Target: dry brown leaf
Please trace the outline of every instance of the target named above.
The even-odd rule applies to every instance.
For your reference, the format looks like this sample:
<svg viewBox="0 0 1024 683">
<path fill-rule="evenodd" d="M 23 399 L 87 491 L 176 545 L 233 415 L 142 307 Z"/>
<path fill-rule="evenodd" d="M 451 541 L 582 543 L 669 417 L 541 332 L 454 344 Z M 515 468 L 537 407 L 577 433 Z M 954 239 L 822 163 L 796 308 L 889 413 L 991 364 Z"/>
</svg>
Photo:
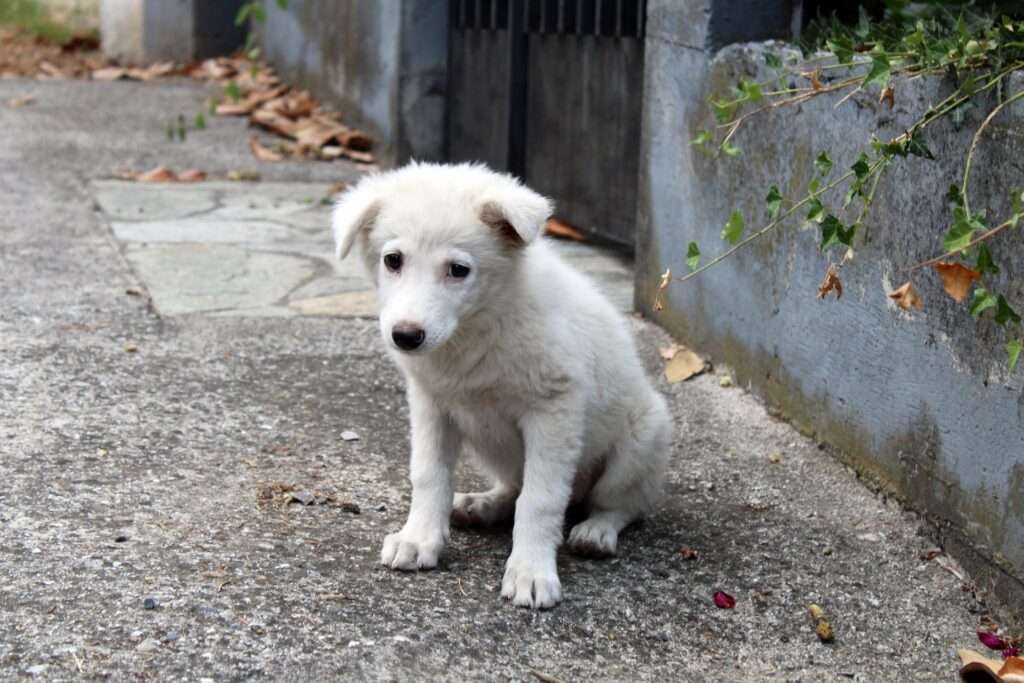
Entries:
<svg viewBox="0 0 1024 683">
<path fill-rule="evenodd" d="M 62 70 L 48 61 L 44 61 L 39 64 L 39 69 L 48 77 L 56 79 L 65 79 L 69 76 Z"/>
<path fill-rule="evenodd" d="M 177 176 L 177 180 L 180 182 L 201 182 L 206 180 L 208 176 L 207 172 L 199 169 L 189 169 L 184 171 Z"/>
<path fill-rule="evenodd" d="M 803 73 L 802 75 L 810 81 L 811 86 L 814 91 L 818 91 L 822 89 L 823 85 L 820 79 L 820 70 L 814 70 L 816 71 Z"/>
<path fill-rule="evenodd" d="M 894 106 L 894 88 L 890 85 L 884 88 L 881 92 L 879 100 L 880 103 L 885 102 L 891 110 Z"/>
<path fill-rule="evenodd" d="M 136 178 L 137 182 L 150 183 L 175 182 L 178 178 L 172 170 L 164 166 L 159 166 L 149 171 L 139 174 Z"/>
<path fill-rule="evenodd" d="M 981 278 L 981 274 L 958 263 L 940 262 L 932 265 L 942 278 L 944 290 L 957 302 L 963 302 L 967 297 L 970 291 L 972 282 Z"/>
<path fill-rule="evenodd" d="M 669 384 L 673 384 L 687 380 L 704 372 L 707 366 L 704 360 L 699 357 L 696 353 L 686 349 L 680 349 L 666 365 L 664 371 L 664 375 Z"/>
<path fill-rule="evenodd" d="M 197 78 L 202 78 L 218 80 L 226 79 L 236 74 L 238 70 L 225 58 L 212 58 L 204 61 L 200 64 L 199 68 L 193 71 L 193 76 Z"/>
<path fill-rule="evenodd" d="M 557 218 L 549 218 L 545 225 L 545 234 L 562 239 L 583 242 L 587 240 L 586 236 L 576 227 L 568 223 Z"/>
<path fill-rule="evenodd" d="M 265 103 L 274 99 L 288 87 L 286 86 L 279 86 L 279 87 L 263 90 L 256 90 L 252 91 L 244 98 L 236 102 L 225 102 L 218 105 L 215 109 L 215 113 L 219 115 L 248 115 Z"/>
<path fill-rule="evenodd" d="M 299 120 L 296 124 L 294 137 L 301 144 L 310 145 L 319 149 L 329 142 L 336 139 L 339 135 L 348 129 L 333 121 L 319 117 L 311 117 Z"/>
<path fill-rule="evenodd" d="M 1016 656 L 1010 657 L 1003 661 L 988 658 L 971 649 L 961 649 L 958 653 L 962 665 L 960 671 L 961 677 L 966 679 L 968 675 L 979 674 L 987 676 L 989 680 L 998 683 L 1024 683 L 1024 658 Z M 970 680 L 982 680 L 976 678 Z"/>
<path fill-rule="evenodd" d="M 91 77 L 93 80 L 104 81 L 111 81 L 120 79 L 126 77 L 127 73 L 127 69 L 119 67 L 105 67 L 96 70 L 91 73 Z"/>
<path fill-rule="evenodd" d="M 297 126 L 292 120 L 280 114 L 265 108 L 261 108 L 252 113 L 250 121 L 280 135 L 291 138 L 295 138 Z"/>
<path fill-rule="evenodd" d="M 9 106 L 13 108 L 17 108 L 25 106 L 35 101 L 35 96 L 31 95 L 24 95 L 15 97 L 9 100 Z"/>
<path fill-rule="evenodd" d="M 834 291 L 836 295 L 836 300 L 841 299 L 843 292 L 843 285 L 839 279 L 834 267 L 830 266 L 823 280 L 819 286 L 817 296 L 820 300 L 826 298 L 829 293 Z"/>
<path fill-rule="evenodd" d="M 917 291 L 909 281 L 894 291 L 888 294 L 889 298 L 893 299 L 900 308 L 904 310 L 909 310 L 912 308 L 923 311 L 924 303 Z"/>
<path fill-rule="evenodd" d="M 272 162 L 281 161 L 284 157 L 280 154 L 261 144 L 257 136 L 254 135 L 249 137 L 249 145 L 253 154 L 258 160 Z"/>
<path fill-rule="evenodd" d="M 375 162 L 375 158 L 373 154 L 358 151 L 346 148 L 342 148 L 343 155 L 352 160 L 353 161 L 363 164 L 372 164 Z"/>
</svg>

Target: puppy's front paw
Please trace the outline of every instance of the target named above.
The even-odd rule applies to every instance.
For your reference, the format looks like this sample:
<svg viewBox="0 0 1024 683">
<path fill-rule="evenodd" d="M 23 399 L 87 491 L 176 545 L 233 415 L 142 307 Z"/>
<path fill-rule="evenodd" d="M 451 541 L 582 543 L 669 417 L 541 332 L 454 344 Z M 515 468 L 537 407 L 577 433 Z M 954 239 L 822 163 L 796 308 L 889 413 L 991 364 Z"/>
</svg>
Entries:
<svg viewBox="0 0 1024 683">
<path fill-rule="evenodd" d="M 512 601 L 513 605 L 535 609 L 545 609 L 553 607 L 561 601 L 561 588 L 554 560 L 542 562 L 519 559 L 513 555 L 508 560 L 502 583 L 501 596 Z"/>
<path fill-rule="evenodd" d="M 404 528 L 400 531 L 386 536 L 381 553 L 381 564 L 391 568 L 406 571 L 415 571 L 419 569 L 430 569 L 436 567 L 439 557 L 445 546 L 444 534 L 439 531 L 435 533 L 411 530 Z"/>
</svg>

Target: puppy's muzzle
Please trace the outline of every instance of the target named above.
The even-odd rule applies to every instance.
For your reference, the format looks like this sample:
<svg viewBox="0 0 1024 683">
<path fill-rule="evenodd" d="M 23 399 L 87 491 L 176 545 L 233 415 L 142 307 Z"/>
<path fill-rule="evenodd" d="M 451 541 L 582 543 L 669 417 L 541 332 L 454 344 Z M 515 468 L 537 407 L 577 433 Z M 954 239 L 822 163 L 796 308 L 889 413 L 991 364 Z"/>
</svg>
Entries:
<svg viewBox="0 0 1024 683">
<path fill-rule="evenodd" d="M 425 331 L 420 327 L 412 323 L 401 322 L 392 327 L 392 339 L 398 348 L 405 351 L 412 351 L 420 347 L 425 339 Z"/>
</svg>

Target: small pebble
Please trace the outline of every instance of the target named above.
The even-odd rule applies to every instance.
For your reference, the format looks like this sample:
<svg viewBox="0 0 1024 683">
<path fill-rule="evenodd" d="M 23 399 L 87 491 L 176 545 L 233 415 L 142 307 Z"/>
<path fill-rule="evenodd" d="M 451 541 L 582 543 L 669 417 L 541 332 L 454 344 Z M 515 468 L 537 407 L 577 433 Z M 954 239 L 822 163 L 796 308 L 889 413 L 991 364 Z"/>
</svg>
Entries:
<svg viewBox="0 0 1024 683">
<path fill-rule="evenodd" d="M 128 536 L 124 535 L 120 535 L 116 537 L 115 536 L 114 542 L 117 543 L 123 543 L 127 541 L 128 541 Z"/>
<path fill-rule="evenodd" d="M 128 353 L 133 353 L 137 352 L 138 349 L 136 345 L 131 343 L 129 343 L 124 346 L 124 351 Z"/>
<path fill-rule="evenodd" d="M 48 665 L 43 664 L 39 664 L 28 667 L 29 668 L 25 669 L 25 673 L 31 676 L 38 676 L 43 674 L 48 670 Z"/>
<path fill-rule="evenodd" d="M 723 375 L 720 379 L 719 383 L 721 388 L 729 388 L 733 386 L 733 381 L 730 375 Z"/>
<path fill-rule="evenodd" d="M 151 597 L 144 598 L 143 609 L 148 610 L 154 610 L 158 607 L 158 603 L 156 599 Z"/>
<path fill-rule="evenodd" d="M 169 631 L 164 637 L 164 642 L 175 642 L 181 638 L 180 633 L 176 631 Z"/>
<path fill-rule="evenodd" d="M 152 652 L 156 650 L 160 647 L 160 643 L 156 640 L 152 638 L 146 638 L 136 647 L 137 651 L 142 652 Z"/>
<path fill-rule="evenodd" d="M 387 507 L 386 505 L 382 503 L 376 507 L 376 511 L 381 512 L 385 512 L 387 511 Z"/>
<path fill-rule="evenodd" d="M 351 441 L 359 440 L 360 438 L 358 434 L 352 431 L 343 431 L 341 435 L 341 439 L 346 442 Z"/>
</svg>

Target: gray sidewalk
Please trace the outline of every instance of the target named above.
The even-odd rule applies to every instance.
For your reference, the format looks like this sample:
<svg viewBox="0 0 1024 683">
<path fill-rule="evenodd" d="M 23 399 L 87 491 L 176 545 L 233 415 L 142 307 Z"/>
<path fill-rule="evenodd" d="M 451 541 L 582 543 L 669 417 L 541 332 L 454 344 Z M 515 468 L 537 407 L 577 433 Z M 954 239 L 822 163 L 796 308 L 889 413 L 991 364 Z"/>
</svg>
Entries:
<svg viewBox="0 0 1024 683">
<path fill-rule="evenodd" d="M 623 536 L 619 557 L 605 562 L 559 557 L 566 602 L 551 612 L 531 613 L 502 604 L 497 591 L 511 533 L 454 531 L 447 562 L 437 571 L 415 575 L 392 573 L 375 564 L 382 537 L 402 524 L 406 506 L 407 417 L 401 380 L 379 349 L 370 294 L 350 263 L 333 261 L 323 198 L 333 183 L 355 177 L 351 165 L 252 161 L 241 121 L 216 118 L 182 143 L 166 141 L 162 128 L 170 116 L 202 110 L 205 90 L 192 82 L 116 83 L 0 81 L 0 104 L 25 93 L 37 97 L 29 108 L 0 108 L 0 517 L 0 679 L 227 680 L 532 680 L 531 668 L 564 680 L 861 681 L 955 680 L 957 648 L 972 647 L 983 606 L 976 603 L 944 556 L 923 560 L 931 545 L 918 518 L 869 492 L 815 443 L 774 418 L 743 389 L 722 387 L 716 374 L 661 388 L 671 397 L 677 428 L 667 499 L 656 516 Z M 258 168 L 265 182 L 146 186 L 108 180 L 117 170 L 200 167 L 220 179 L 230 170 Z M 585 247 L 563 246 L 624 308 L 630 299 L 628 264 Z M 661 370 L 657 349 L 671 341 L 655 326 L 633 320 L 651 374 Z M 834 644 L 819 643 L 806 609 L 809 603 L 822 604 L 836 631 Z M 737 597 L 735 610 L 716 609 L 711 599 L 717 589 Z"/>
</svg>

